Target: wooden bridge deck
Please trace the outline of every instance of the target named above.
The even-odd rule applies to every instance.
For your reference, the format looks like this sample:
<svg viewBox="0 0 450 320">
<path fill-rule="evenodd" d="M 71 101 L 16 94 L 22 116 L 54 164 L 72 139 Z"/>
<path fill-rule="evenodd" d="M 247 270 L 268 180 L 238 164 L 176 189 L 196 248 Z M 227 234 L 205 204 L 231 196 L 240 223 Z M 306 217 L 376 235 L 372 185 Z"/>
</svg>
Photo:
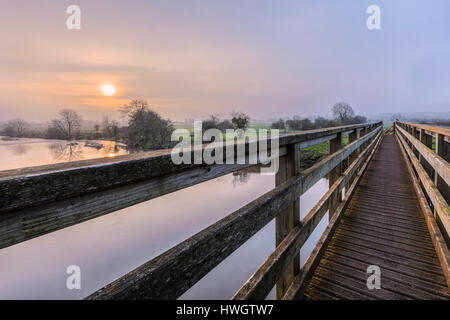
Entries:
<svg viewBox="0 0 450 320">
<path fill-rule="evenodd" d="M 445 279 L 421 210 L 405 163 L 398 145 L 393 135 L 386 135 L 353 196 L 336 231 L 321 260 L 305 292 L 304 299 L 449 299 L 450 295 L 446 285 Z M 381 270 L 381 289 L 368 290 L 366 282 L 369 276 L 366 269 L 370 265 L 378 265 Z"/>
</svg>

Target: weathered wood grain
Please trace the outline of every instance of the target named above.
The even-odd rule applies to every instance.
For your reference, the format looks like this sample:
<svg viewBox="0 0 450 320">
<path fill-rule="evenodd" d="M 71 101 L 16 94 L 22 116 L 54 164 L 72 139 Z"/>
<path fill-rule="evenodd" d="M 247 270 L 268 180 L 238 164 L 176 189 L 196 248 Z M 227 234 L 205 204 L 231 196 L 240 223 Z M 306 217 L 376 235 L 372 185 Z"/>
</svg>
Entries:
<svg viewBox="0 0 450 320">
<path fill-rule="evenodd" d="M 207 166 L 158 178 L 117 187 L 117 188 L 100 191 L 64 200 L 0 215 L 0 249 L 26 240 L 104 215 L 163 195 L 234 172 L 250 167 L 247 165 L 227 165 Z"/>
<path fill-rule="evenodd" d="M 450 129 L 445 128 L 441 127 L 432 126 L 420 124 L 406 122 L 398 121 L 396 122 L 397 126 L 402 125 L 404 129 L 406 127 L 419 129 L 423 129 L 434 134 L 440 134 L 444 136 L 450 137 Z"/>
<path fill-rule="evenodd" d="M 411 135 L 399 126 L 398 131 L 410 142 L 411 142 L 414 147 L 418 152 L 422 158 L 426 160 L 427 162 L 446 183 L 450 186 L 450 164 L 433 151 L 419 140 Z"/>
<path fill-rule="evenodd" d="M 282 211 L 286 209 L 297 198 L 301 191 L 301 177 L 294 177 L 233 213 L 152 260 L 139 267 L 110 284 L 88 297 L 88 299 L 176 299 L 218 264 Z"/>
<path fill-rule="evenodd" d="M 448 288 L 450 288 L 450 251 L 442 234 L 437 224 L 434 216 L 428 204 L 428 202 L 420 186 L 419 181 L 416 176 L 407 153 L 403 148 L 402 142 L 398 141 L 400 149 L 404 158 L 408 171 L 413 182 L 414 189 L 416 193 L 418 199 L 429 231 L 437 254 L 441 264 L 442 270 L 444 274 L 447 284 Z"/>
<path fill-rule="evenodd" d="M 298 175 L 291 178 L 268 193 L 251 202 L 247 205 L 165 253 L 141 266 L 91 295 L 88 299 L 132 299 L 136 298 L 163 299 L 173 299 L 178 297 L 194 284 L 272 219 L 285 210 L 303 193 L 307 190 L 303 186 L 304 180 L 312 185 L 331 170 L 335 166 L 326 166 L 327 161 L 342 161 L 353 151 L 380 131 L 381 127 L 377 129 L 330 156 Z"/>
<path fill-rule="evenodd" d="M 328 225 L 306 261 L 302 267 L 299 275 L 294 280 L 294 281 L 283 298 L 283 300 L 301 299 L 305 290 L 322 256 L 326 249 L 327 245 L 330 241 L 348 204 L 350 201 L 357 186 L 369 164 L 379 145 L 382 137 L 381 135 L 376 141 L 375 145 L 367 156 L 364 163 L 358 172 L 354 180 L 349 189 L 346 193 L 343 200 L 330 220 Z"/>
<path fill-rule="evenodd" d="M 69 198 L 117 187 L 122 185 L 156 178 L 204 166 L 206 164 L 187 164 L 175 165 L 171 158 L 171 150 L 159 150 L 140 154 L 120 156 L 108 160 L 102 159 L 78 161 L 74 163 L 49 165 L 32 168 L 11 170 L 0 172 L 0 214 Z M 371 124 L 362 124 L 306 131 L 298 134 L 288 134 L 279 137 L 279 147 L 295 144 L 328 136 L 352 129 L 367 127 Z M 245 154 L 249 155 L 251 142 L 236 142 L 233 146 L 236 155 L 238 148 L 245 148 Z M 267 139 L 258 141 L 258 150 L 267 144 Z M 196 151 L 189 151 L 189 156 L 192 160 Z M 226 158 L 226 150 L 228 146 L 223 146 L 223 154 Z M 202 153 L 207 146 L 202 147 Z"/>
<path fill-rule="evenodd" d="M 300 225 L 296 226 L 277 247 L 275 251 L 240 289 L 232 298 L 237 300 L 256 299 L 264 299 L 267 295 L 283 271 L 298 252 L 302 246 L 312 233 L 330 206 L 330 202 L 333 197 L 333 194 L 340 193 L 353 177 L 356 171 L 364 161 L 367 155 L 377 143 L 382 134 L 378 134 L 368 147 L 364 150 L 344 173 L 301 221 Z"/>
<path fill-rule="evenodd" d="M 250 164 L 242 165 L 236 164 L 232 165 L 225 164 L 219 165 L 203 166 L 139 182 L 101 191 L 91 192 L 87 194 L 56 202 L 52 202 L 43 205 L 5 213 L 0 213 L 0 248 L 8 246 L 54 231 L 115 211 L 137 203 L 155 198 L 168 193 L 172 192 L 251 166 Z M 312 185 L 328 173 L 327 161 L 335 162 L 344 157 L 339 153 L 327 158 L 305 171 L 301 177 L 302 183 L 307 183 L 308 187 L 302 189 L 302 194 L 308 190 Z M 280 157 L 286 153 L 287 147 L 281 147 Z M 358 146 L 347 146 L 355 149 Z M 358 145 L 362 142 L 355 141 Z"/>
<path fill-rule="evenodd" d="M 445 200 L 431 179 L 425 171 L 414 154 L 409 147 L 406 142 L 402 135 L 397 135 L 397 137 L 400 141 L 418 175 L 418 177 L 425 191 L 428 196 L 434 207 L 447 235 L 450 235 L 450 207 Z M 403 129 L 399 129 L 400 133 L 405 132 Z"/>
<path fill-rule="evenodd" d="M 293 228 L 299 224 L 300 216 L 300 197 L 297 197 L 295 201 L 284 211 L 280 212 L 277 216 L 275 222 L 275 226 L 276 232 L 275 236 L 276 246 L 280 244 Z M 300 173 L 300 147 L 297 145 L 292 145 L 288 147 L 287 154 L 279 159 L 279 169 L 275 177 L 275 181 L 276 185 L 282 184 L 291 177 L 296 176 Z M 300 268 L 300 258 L 298 253 L 292 259 L 279 278 L 276 288 L 276 293 L 278 300 L 283 296 L 295 277 L 298 273 Z"/>
</svg>

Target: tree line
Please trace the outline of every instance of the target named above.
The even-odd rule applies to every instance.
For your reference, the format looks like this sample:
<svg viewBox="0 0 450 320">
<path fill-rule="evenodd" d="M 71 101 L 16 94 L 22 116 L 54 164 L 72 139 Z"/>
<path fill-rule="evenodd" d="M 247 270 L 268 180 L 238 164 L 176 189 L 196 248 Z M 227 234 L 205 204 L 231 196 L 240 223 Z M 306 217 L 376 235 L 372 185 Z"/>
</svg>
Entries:
<svg viewBox="0 0 450 320">
<path fill-rule="evenodd" d="M 72 140 L 84 140 L 107 139 L 123 142 L 133 149 L 152 149 L 171 148 L 175 142 L 171 142 L 171 135 L 175 128 L 173 122 L 169 119 L 165 119 L 150 108 L 146 100 L 132 100 L 127 104 L 119 109 L 126 121 L 126 125 L 120 125 L 117 121 L 104 117 L 101 123 L 94 124 L 94 130 L 83 129 L 83 119 L 76 111 L 69 109 L 60 110 L 58 116 L 48 122 L 46 130 L 38 133 L 31 131 L 29 123 L 22 119 L 14 119 L 7 122 L 2 133 L 7 136 L 14 137 L 35 137 L 51 139 Z M 366 117 L 356 116 L 351 106 L 345 103 L 338 103 L 333 106 L 332 110 L 334 117 L 332 121 L 319 116 L 313 121 L 298 117 L 285 121 L 281 119 L 271 124 L 271 128 L 276 129 L 306 130 L 357 123 L 367 123 Z M 218 129 L 225 133 L 226 129 L 243 130 L 249 128 L 251 118 L 248 114 L 241 112 L 232 112 L 230 119 L 222 119 L 217 115 L 210 115 L 202 124 L 203 131 L 210 129 Z"/>
<path fill-rule="evenodd" d="M 354 124 L 365 123 L 367 122 L 367 118 L 363 116 L 356 115 L 352 107 L 347 103 L 336 103 L 332 108 L 333 119 L 327 119 L 323 117 L 316 117 L 313 121 L 307 118 L 303 118 L 298 116 L 294 116 L 293 119 L 286 120 L 280 119 L 272 123 L 271 127 L 272 129 L 289 130 L 308 130 L 324 128 L 338 126 Z"/>
</svg>

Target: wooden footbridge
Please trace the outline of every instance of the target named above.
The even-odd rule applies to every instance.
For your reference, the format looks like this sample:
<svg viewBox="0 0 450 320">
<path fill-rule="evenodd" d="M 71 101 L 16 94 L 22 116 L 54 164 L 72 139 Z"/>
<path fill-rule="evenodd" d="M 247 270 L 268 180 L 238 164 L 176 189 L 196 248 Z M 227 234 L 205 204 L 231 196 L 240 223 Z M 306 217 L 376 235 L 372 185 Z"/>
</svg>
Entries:
<svg viewBox="0 0 450 320">
<path fill-rule="evenodd" d="M 180 296 L 269 222 L 276 219 L 276 249 L 231 299 L 264 299 L 275 285 L 278 299 L 450 299 L 450 271 L 449 237 L 450 233 L 450 130 L 441 128 L 401 122 L 397 122 L 385 132 L 381 122 L 315 130 L 280 136 L 278 153 L 268 148 L 280 161 L 275 188 L 169 250 L 126 274 L 92 294 L 86 299 L 175 299 Z M 169 149 L 119 157 L 12 170 L 0 172 L 0 249 L 54 231 L 251 166 L 248 159 L 263 147 L 261 140 L 232 143 L 233 150 L 245 149 L 245 161 L 232 164 L 190 164 L 176 165 L 172 162 Z M 329 189 L 304 218 L 300 219 L 300 196 L 324 176 L 329 179 Z M 329 155 L 306 170 L 300 171 L 300 155 L 303 148 L 322 142 L 329 142 Z M 300 266 L 299 251 L 328 211 L 328 225 L 304 264 Z M 380 288 L 367 286 L 374 267 L 379 269 Z M 344 146 L 343 139 L 346 135 L 349 143 Z"/>
</svg>

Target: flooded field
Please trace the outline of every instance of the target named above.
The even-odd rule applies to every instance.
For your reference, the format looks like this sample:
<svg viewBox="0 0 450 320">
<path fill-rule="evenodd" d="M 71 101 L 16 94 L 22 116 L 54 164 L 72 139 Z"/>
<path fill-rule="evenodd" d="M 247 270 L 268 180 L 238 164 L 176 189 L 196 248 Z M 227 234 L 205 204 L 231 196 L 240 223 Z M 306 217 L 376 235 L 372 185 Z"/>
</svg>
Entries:
<svg viewBox="0 0 450 320">
<path fill-rule="evenodd" d="M 95 219 L 73 226 L 0 250 L 0 299 L 81 299 L 156 256 L 229 214 L 273 188 L 275 177 L 271 175 L 262 175 L 253 170 L 228 175 L 123 209 Z M 273 220 L 183 295 L 180 299 L 229 299 L 263 262 L 275 248 L 275 224 Z M 328 189 L 328 181 L 323 179 L 301 197 L 301 217 L 305 215 Z M 66 270 L 69 265 L 78 265 L 81 269 L 81 290 L 67 290 L 66 285 Z M 303 263 L 326 226 L 328 219 L 327 213 L 313 234 L 301 250 L 301 262 Z M 275 298 L 274 289 L 267 298 Z"/>
<path fill-rule="evenodd" d="M 51 140 L 41 139 L 21 138 L 16 140 L 4 140 L 0 139 L 0 170 L 6 170 L 26 167 L 82 160 L 87 159 L 110 157 L 126 154 L 129 152 L 122 145 L 112 141 L 97 140 L 92 143 L 95 147 L 86 145 L 86 141 L 75 141 Z M 96 144 L 102 144 L 101 148 Z"/>
</svg>

